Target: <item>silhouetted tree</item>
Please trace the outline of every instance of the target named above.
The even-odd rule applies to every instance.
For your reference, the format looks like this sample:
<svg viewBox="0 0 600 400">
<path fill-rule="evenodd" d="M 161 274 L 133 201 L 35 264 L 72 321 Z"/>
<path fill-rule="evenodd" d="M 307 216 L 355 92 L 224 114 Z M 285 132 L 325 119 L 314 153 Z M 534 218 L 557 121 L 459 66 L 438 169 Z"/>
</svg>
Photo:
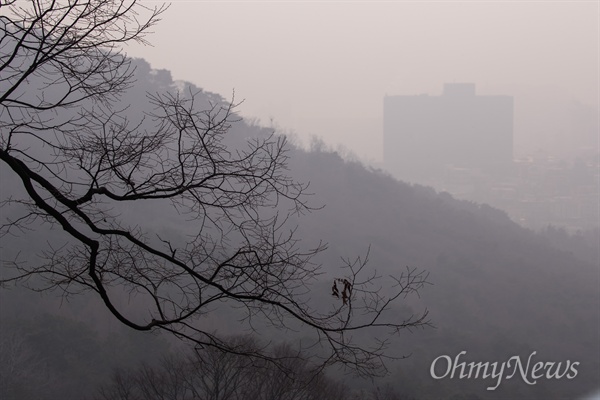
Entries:
<svg viewBox="0 0 600 400">
<path fill-rule="evenodd" d="M 23 332 L 14 332 L 8 333 L 0 331 L 0 398 L 8 400 L 24 398 L 43 398 L 41 395 L 45 389 L 51 386 L 52 381 L 50 372 L 48 368 L 40 358 L 27 344 Z"/>
<path fill-rule="evenodd" d="M 354 331 L 381 327 L 373 335 L 427 324 L 426 313 L 400 321 L 383 312 L 395 300 L 424 286 L 426 275 L 411 269 L 398 278 L 389 278 L 392 288 L 381 292 L 373 274 L 364 277 L 366 258 L 346 262 L 343 296 L 333 309 L 313 309 L 308 301 L 309 284 L 321 273 L 311 258 L 326 247 L 322 244 L 305 251 L 285 221 L 311 209 L 306 202 L 306 186 L 286 175 L 286 138 L 274 136 L 252 139 L 241 145 L 226 136 L 235 120 L 234 104 L 213 103 L 206 110 L 198 105 L 198 93 L 174 91 L 147 95 L 150 110 L 135 121 L 119 99 L 134 83 L 134 69 L 120 47 L 129 42 L 145 42 L 145 36 L 166 9 L 163 5 L 148 7 L 135 0 L 3 0 L 0 21 L 0 157 L 3 165 L 20 183 L 19 188 L 4 186 L 6 214 L 1 234 L 18 234 L 30 228 L 58 228 L 68 237 L 58 245 L 49 240 L 39 262 L 12 260 L 12 270 L 3 272 L 2 283 L 26 281 L 36 290 L 62 290 L 66 297 L 92 290 L 120 322 L 139 331 L 161 329 L 200 345 L 239 355 L 240 347 L 194 321 L 224 305 L 241 309 L 248 325 L 258 315 L 280 330 L 298 323 L 316 333 L 317 341 L 324 345 L 322 364 L 342 363 L 368 374 L 378 372 L 387 347 L 385 338 L 371 346 L 358 343 Z M 136 225 L 127 218 L 150 202 L 155 210 L 181 224 L 181 237 L 151 234 L 152 214 Z M 241 351 L 247 357 L 285 364 L 260 347 Z M 122 292 L 145 312 L 130 312 L 117 300 Z"/>
<path fill-rule="evenodd" d="M 254 360 L 231 353 L 224 353 L 212 348 L 198 350 L 189 355 L 184 353 L 172 354 L 163 358 L 154 366 L 144 364 L 135 369 L 116 369 L 110 381 L 98 389 L 95 400 L 149 400 L 153 399 L 172 400 L 200 399 L 205 400 L 282 400 L 415 400 L 399 394 L 389 384 L 382 388 L 376 387 L 369 390 L 352 390 L 346 384 L 332 379 L 320 371 L 315 372 L 309 363 L 288 344 L 281 344 L 274 348 L 271 356 L 283 361 L 286 365 L 285 370 L 265 360 Z M 250 336 L 231 337 L 230 342 L 247 352 L 259 346 L 258 341 Z"/>
<path fill-rule="evenodd" d="M 288 345 L 280 345 L 275 348 L 271 356 L 286 364 L 286 368 L 282 369 L 264 360 L 254 360 L 231 353 L 225 353 L 213 348 L 198 350 L 191 356 L 183 354 L 165 357 L 155 366 L 144 365 L 134 370 L 116 370 L 111 381 L 101 388 L 97 396 L 98 400 L 126 400 L 149 399 L 181 400 L 190 398 L 212 400 L 242 400 L 246 399 L 267 400 L 316 400 L 320 399 L 335 400 L 348 398 L 349 391 L 347 387 L 326 377 L 322 372 L 314 372 L 303 358 Z M 255 339 L 246 336 L 233 338 L 229 341 L 244 352 L 256 351 L 259 345 Z"/>
</svg>

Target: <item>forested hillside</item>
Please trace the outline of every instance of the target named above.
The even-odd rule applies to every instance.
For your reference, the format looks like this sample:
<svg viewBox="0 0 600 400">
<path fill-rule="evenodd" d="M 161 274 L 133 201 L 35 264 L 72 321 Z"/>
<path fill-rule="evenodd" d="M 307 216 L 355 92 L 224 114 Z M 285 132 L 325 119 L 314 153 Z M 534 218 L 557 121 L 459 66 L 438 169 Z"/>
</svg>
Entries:
<svg viewBox="0 0 600 400">
<path fill-rule="evenodd" d="M 307 151 L 290 145 L 288 166 L 290 175 L 301 182 L 309 183 L 311 212 L 287 222 L 291 227 L 296 226 L 302 247 L 311 248 L 324 241 L 329 247 L 314 259 L 323 266 L 324 274 L 308 294 L 314 302 L 331 302 L 331 279 L 343 277 L 342 258 L 369 257 L 367 267 L 386 280 L 403 272 L 408 267 L 427 271 L 429 282 L 417 296 L 408 297 L 389 312 L 401 317 L 427 309 L 433 326 L 405 332 L 389 344 L 389 356 L 411 356 L 402 360 L 388 361 L 389 375 L 376 383 L 389 384 L 409 399 L 546 399 L 575 398 L 597 388 L 600 371 L 599 353 L 600 298 L 598 265 L 583 262 L 570 253 L 560 251 L 546 239 L 513 223 L 503 212 L 487 206 L 458 200 L 430 188 L 399 182 L 384 171 L 374 170 L 354 161 L 346 161 L 336 153 L 319 146 Z M 53 297 L 61 292 L 41 295 L 11 287 L 0 289 L 2 338 L 5 342 L 16 335 L 22 338 L 47 376 L 39 385 L 68 397 L 85 382 L 88 389 L 105 381 L 112 367 L 127 367 L 148 359 L 153 346 L 160 347 L 159 355 L 169 347 L 161 339 L 135 332 L 126 335 L 94 299 L 70 296 L 62 303 Z M 462 351 L 467 351 L 462 360 L 469 362 L 504 362 L 517 355 L 526 363 L 533 352 L 532 362 L 579 362 L 575 378 L 539 379 L 536 384 L 526 384 L 518 372 L 510 379 L 504 378 L 494 391 L 485 389 L 496 384 L 496 379 L 432 378 L 430 368 L 436 358 L 446 355 L 453 359 Z M 173 82 L 169 71 L 153 71 L 144 60 L 135 60 L 137 84 L 123 99 L 132 115 L 140 114 L 146 94 L 164 90 L 201 91 L 185 83 Z M 159 234 L 166 232 L 185 235 L 168 215 L 149 202 L 125 209 L 129 221 L 138 221 Z M 20 252 L 31 260 L 38 247 L 31 239 L 46 233 L 20 232 L 2 238 L 2 260 L 14 258 Z M 232 146 L 251 137 L 270 135 L 273 131 L 241 120 L 233 124 L 225 142 Z M 238 324 L 235 314 L 206 316 L 205 322 L 215 328 L 235 334 Z M 201 107 L 225 101 L 218 95 L 201 92 L 198 98 Z M 2 165 L 3 201 L 16 183 Z M 371 387 L 368 381 L 348 380 L 352 388 Z M 92 365 L 101 369 L 96 378 L 91 378 Z M 52 231 L 53 240 L 60 240 L 61 232 Z M 343 377 L 337 369 L 327 372 L 336 377 Z"/>
</svg>

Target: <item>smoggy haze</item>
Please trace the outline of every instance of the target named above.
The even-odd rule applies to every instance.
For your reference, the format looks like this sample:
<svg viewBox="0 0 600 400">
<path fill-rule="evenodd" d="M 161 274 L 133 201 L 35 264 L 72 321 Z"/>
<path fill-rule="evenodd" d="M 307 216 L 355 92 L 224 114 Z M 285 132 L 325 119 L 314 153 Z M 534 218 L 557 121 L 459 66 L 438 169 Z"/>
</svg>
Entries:
<svg viewBox="0 0 600 400">
<path fill-rule="evenodd" d="M 243 1 L 229 2 L 175 1 L 151 37 L 152 48 L 128 47 L 130 56 L 144 57 L 155 67 L 172 70 L 175 79 L 188 80 L 206 89 L 229 97 L 234 88 L 237 100 L 246 99 L 241 108 L 242 115 L 259 117 L 265 125 L 272 118 L 278 127 L 295 131 L 302 138 L 317 134 L 332 144 L 342 143 L 361 157 L 377 161 L 382 159 L 382 127 L 383 95 L 388 94 L 421 94 L 440 95 L 444 82 L 474 82 L 479 94 L 515 95 L 515 155 L 546 148 L 543 133 L 569 117 L 557 115 L 556 109 L 574 100 L 597 109 L 599 89 L 599 6 L 597 2 L 510 1 L 490 2 L 269 2 Z"/>
</svg>

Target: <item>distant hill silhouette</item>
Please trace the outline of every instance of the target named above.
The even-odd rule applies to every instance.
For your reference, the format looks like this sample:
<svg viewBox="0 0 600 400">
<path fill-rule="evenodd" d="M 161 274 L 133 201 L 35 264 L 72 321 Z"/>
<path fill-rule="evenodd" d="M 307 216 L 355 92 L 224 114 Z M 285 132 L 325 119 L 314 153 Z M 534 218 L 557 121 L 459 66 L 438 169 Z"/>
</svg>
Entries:
<svg viewBox="0 0 600 400">
<path fill-rule="evenodd" d="M 422 291 L 420 300 L 409 300 L 403 305 L 418 312 L 427 306 L 435 328 L 403 334 L 401 338 L 391 343 L 390 354 L 413 354 L 408 359 L 390 363 L 391 374 L 387 381 L 407 395 L 428 399 L 535 399 L 574 398 L 599 387 L 600 361 L 599 325 L 600 311 L 599 266 L 580 261 L 572 254 L 558 250 L 546 239 L 513 223 L 503 212 L 489 206 L 456 200 L 446 193 L 438 193 L 430 188 L 397 181 L 384 171 L 374 170 L 359 163 L 346 161 L 336 153 L 321 148 L 310 151 L 291 147 L 289 173 L 299 181 L 310 182 L 311 204 L 325 207 L 298 219 L 298 235 L 307 247 L 321 240 L 329 243 L 329 250 L 318 257 L 330 277 L 339 274 L 340 257 L 363 256 L 370 246 L 370 267 L 375 268 L 382 277 L 398 274 L 407 266 L 427 269 L 433 284 Z M 494 379 L 434 379 L 429 375 L 432 361 L 443 354 L 454 358 L 463 349 L 466 361 L 506 362 L 511 356 L 519 356 L 525 361 L 536 350 L 533 361 L 581 362 L 575 379 L 539 379 L 535 385 L 526 385 L 518 374 L 502 382 L 495 391 L 487 391 L 486 387 L 495 385 Z M 187 83 L 174 82 L 168 71 L 153 71 L 144 60 L 136 60 L 138 85 L 123 99 L 135 113 L 137 99 L 143 98 L 146 92 L 187 87 L 200 91 Z M 271 130 L 241 120 L 233 126 L 230 134 L 232 142 L 255 136 L 269 135 Z M 225 101 L 219 95 L 203 92 L 201 98 L 204 103 Z M 131 211 L 143 218 L 148 209 L 142 206 Z M 161 215 L 153 212 L 154 224 L 161 224 Z M 314 293 L 316 297 L 329 295 L 323 282 L 323 293 Z M 401 307 L 396 310 L 400 314 L 406 311 Z"/>
</svg>

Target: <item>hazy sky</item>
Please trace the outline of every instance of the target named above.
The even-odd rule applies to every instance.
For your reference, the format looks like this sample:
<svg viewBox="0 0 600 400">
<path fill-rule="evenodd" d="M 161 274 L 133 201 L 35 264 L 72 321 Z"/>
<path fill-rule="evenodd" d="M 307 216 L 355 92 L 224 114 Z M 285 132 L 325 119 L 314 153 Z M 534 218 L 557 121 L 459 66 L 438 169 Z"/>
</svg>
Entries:
<svg viewBox="0 0 600 400">
<path fill-rule="evenodd" d="M 146 58 L 154 67 L 172 70 L 174 79 L 186 80 L 229 99 L 234 88 L 237 100 L 246 99 L 240 110 L 243 115 L 259 117 L 265 125 L 271 119 L 284 130 L 293 130 L 300 136 L 319 135 L 331 144 L 342 143 L 363 158 L 381 160 L 382 138 L 382 103 L 384 94 L 441 94 L 443 82 L 475 82 L 479 94 L 509 94 L 530 93 L 574 99 L 597 108 L 599 99 L 599 1 L 462 1 L 217 1 L 175 0 L 150 38 L 154 48 L 127 47 L 128 55 Z"/>
</svg>

